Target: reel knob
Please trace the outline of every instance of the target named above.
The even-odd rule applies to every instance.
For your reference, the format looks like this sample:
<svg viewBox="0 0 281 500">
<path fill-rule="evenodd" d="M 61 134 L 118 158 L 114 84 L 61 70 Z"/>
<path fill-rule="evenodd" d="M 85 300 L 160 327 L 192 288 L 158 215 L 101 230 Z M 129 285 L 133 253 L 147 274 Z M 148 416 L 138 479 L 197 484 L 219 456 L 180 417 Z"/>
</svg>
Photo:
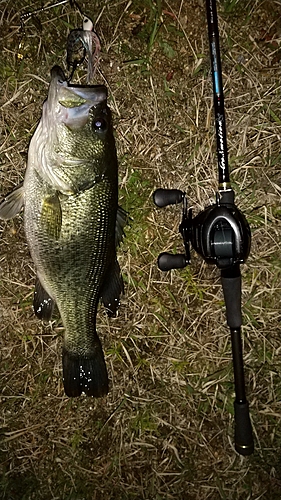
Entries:
<svg viewBox="0 0 281 500">
<path fill-rule="evenodd" d="M 171 254 L 166 252 L 162 252 L 158 257 L 158 266 L 161 271 L 168 271 L 172 269 L 176 269 L 183 268 L 188 264 L 188 260 L 184 254 Z"/>
<path fill-rule="evenodd" d="M 158 188 L 153 194 L 153 200 L 156 206 L 160 207 L 161 208 L 171 204 L 177 204 L 182 202 L 184 197 L 184 193 L 180 190 L 176 189 L 166 189 Z"/>
</svg>

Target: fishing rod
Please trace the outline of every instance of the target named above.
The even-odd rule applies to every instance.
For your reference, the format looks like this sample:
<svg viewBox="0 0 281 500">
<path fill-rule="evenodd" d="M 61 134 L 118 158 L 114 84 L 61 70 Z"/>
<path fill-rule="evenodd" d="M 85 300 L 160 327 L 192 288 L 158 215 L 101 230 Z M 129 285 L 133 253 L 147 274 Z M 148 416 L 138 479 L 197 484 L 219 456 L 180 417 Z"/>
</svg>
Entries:
<svg viewBox="0 0 281 500">
<path fill-rule="evenodd" d="M 216 202 L 206 208 L 193 218 L 191 209 L 188 209 L 188 204 L 185 192 L 177 189 L 157 189 L 153 195 L 154 203 L 159 207 L 182 203 L 182 220 L 178 230 L 182 236 L 185 249 L 185 254 L 161 253 L 158 258 L 158 267 L 163 271 L 182 268 L 190 263 L 190 245 L 209 264 L 216 265 L 221 273 L 221 280 L 226 308 L 226 320 L 230 330 L 231 337 L 235 393 L 234 409 L 235 427 L 235 448 L 238 453 L 245 456 L 252 454 L 254 450 L 252 427 L 249 412 L 249 405 L 246 397 L 241 334 L 242 319 L 241 304 L 241 279 L 240 264 L 245 262 L 250 252 L 251 238 L 250 228 L 244 216 L 234 203 L 234 192 L 231 188 L 228 161 L 223 88 L 219 40 L 216 0 L 206 0 L 206 7 L 213 87 L 213 93 L 217 150 L 218 174 L 218 190 L 216 194 Z"/>
</svg>

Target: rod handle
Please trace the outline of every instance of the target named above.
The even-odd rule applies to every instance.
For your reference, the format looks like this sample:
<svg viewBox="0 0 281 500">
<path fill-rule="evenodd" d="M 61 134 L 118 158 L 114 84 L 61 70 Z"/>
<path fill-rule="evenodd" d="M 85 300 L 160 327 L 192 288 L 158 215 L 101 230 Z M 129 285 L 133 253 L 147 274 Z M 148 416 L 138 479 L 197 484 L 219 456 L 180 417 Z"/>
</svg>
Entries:
<svg viewBox="0 0 281 500">
<path fill-rule="evenodd" d="M 253 438 L 252 427 L 249 414 L 249 406 L 248 402 L 244 403 L 239 403 L 235 401 L 234 403 L 235 419 L 235 448 L 237 452 L 241 455 L 246 456 L 251 455 L 254 451 L 254 443 Z"/>
<path fill-rule="evenodd" d="M 182 202 L 184 197 L 184 193 L 180 190 L 176 189 L 166 189 L 158 188 L 153 194 L 153 200 L 156 206 L 160 207 L 161 208 L 171 204 L 176 204 Z"/>
<path fill-rule="evenodd" d="M 239 328 L 242 323 L 241 300 L 241 279 L 240 272 L 238 276 L 230 277 L 226 277 L 222 270 L 221 280 L 223 291 L 226 308 L 227 325 L 231 328 Z"/>
<path fill-rule="evenodd" d="M 185 267 L 188 263 L 188 262 L 185 255 L 183 254 L 171 254 L 166 252 L 162 252 L 158 257 L 158 266 L 161 271 L 168 271 L 172 269 L 177 269 Z"/>
</svg>

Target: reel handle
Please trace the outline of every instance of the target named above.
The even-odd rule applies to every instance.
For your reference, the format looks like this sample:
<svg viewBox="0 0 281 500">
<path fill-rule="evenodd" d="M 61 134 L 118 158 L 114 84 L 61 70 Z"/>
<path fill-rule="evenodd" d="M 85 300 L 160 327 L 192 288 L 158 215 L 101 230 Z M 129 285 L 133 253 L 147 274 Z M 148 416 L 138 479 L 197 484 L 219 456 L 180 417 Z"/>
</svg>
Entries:
<svg viewBox="0 0 281 500">
<path fill-rule="evenodd" d="M 158 257 L 158 266 L 161 271 L 168 271 L 172 269 L 176 269 L 183 268 L 188 264 L 188 260 L 184 254 L 173 254 L 165 252 L 162 252 Z"/>
<path fill-rule="evenodd" d="M 177 204 L 182 202 L 184 197 L 184 193 L 180 190 L 176 189 L 166 189 L 158 188 L 153 194 L 153 200 L 156 206 L 160 207 L 160 208 L 173 204 Z"/>
</svg>

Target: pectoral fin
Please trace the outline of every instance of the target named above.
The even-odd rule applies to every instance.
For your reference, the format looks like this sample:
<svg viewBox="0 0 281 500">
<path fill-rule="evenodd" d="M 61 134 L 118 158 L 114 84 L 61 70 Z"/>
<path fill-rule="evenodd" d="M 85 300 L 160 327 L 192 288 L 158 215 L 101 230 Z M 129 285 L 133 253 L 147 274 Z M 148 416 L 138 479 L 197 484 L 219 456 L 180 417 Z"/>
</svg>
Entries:
<svg viewBox="0 0 281 500">
<path fill-rule="evenodd" d="M 24 188 L 22 183 L 18 187 L 5 197 L 3 201 L 0 204 L 0 218 L 6 220 L 11 219 L 17 215 L 23 207 L 24 203 Z"/>
<path fill-rule="evenodd" d="M 38 277 L 36 279 L 34 295 L 33 304 L 34 311 L 36 316 L 40 319 L 44 321 L 50 321 L 51 319 L 54 307 L 54 301 L 45 290 L 40 281 Z"/>
<path fill-rule="evenodd" d="M 46 196 L 42 202 L 41 217 L 42 229 L 47 233 L 50 238 L 57 240 L 59 239 L 61 229 L 62 221 L 62 216 L 61 205 L 60 200 L 57 194 L 53 194 L 55 195 Z"/>
<path fill-rule="evenodd" d="M 115 317 L 119 304 L 119 299 L 121 294 L 124 293 L 124 287 L 119 264 L 116 258 L 113 265 L 109 267 L 104 279 L 103 286 L 101 292 L 101 298 L 104 305 L 107 310 L 108 316 Z"/>
</svg>

